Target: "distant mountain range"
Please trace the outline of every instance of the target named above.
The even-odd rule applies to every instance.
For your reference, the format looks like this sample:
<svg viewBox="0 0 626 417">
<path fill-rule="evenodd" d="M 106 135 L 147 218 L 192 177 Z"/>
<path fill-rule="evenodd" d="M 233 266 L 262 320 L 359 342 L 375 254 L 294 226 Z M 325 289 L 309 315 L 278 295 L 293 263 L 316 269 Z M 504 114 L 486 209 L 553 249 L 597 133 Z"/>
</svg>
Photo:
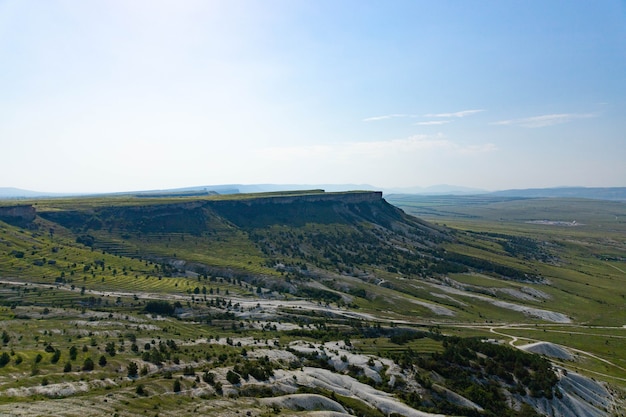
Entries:
<svg viewBox="0 0 626 417">
<path fill-rule="evenodd" d="M 146 190 L 117 193 L 82 193 L 60 193 L 40 192 L 9 187 L 0 187 L 0 199 L 20 199 L 53 197 L 63 197 L 83 195 L 135 195 L 141 197 L 161 196 L 169 195 L 173 196 L 246 193 L 273 192 L 318 189 L 333 192 L 356 190 L 369 191 L 381 191 L 385 194 L 454 195 L 486 195 L 500 197 L 544 198 L 585 198 L 590 199 L 626 201 L 626 187 L 565 187 L 545 188 L 515 189 L 492 192 L 480 189 L 449 185 L 441 185 L 426 187 L 411 187 L 389 188 L 377 187 L 367 184 L 229 184 L 222 185 L 210 185 L 161 190 Z"/>
<path fill-rule="evenodd" d="M 511 197 L 546 198 L 581 198 L 605 200 L 626 200 L 626 187 L 558 187 L 556 188 L 542 188 L 498 191 L 489 194 L 494 196 Z"/>
<path fill-rule="evenodd" d="M 0 198 L 7 199 L 33 198 L 46 197 L 58 197 L 71 195 L 68 193 L 54 193 L 33 191 L 10 187 L 0 187 Z"/>
</svg>

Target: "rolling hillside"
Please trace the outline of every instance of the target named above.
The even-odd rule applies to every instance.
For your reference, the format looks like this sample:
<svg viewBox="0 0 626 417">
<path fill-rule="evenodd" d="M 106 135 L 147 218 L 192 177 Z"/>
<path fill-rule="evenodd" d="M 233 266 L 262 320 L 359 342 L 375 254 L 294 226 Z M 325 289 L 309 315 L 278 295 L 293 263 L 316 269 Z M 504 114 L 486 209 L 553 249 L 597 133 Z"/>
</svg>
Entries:
<svg viewBox="0 0 626 417">
<path fill-rule="evenodd" d="M 22 386 L 37 396 L 36 384 L 57 384 L 61 377 L 52 362 L 36 362 L 38 350 L 70 349 L 77 337 L 85 352 L 65 365 L 89 359 L 90 346 L 111 349 L 98 374 L 104 379 L 133 362 L 145 367 L 146 374 L 119 379 L 115 394 L 127 398 L 136 380 L 151 394 L 134 393 L 132 410 L 157 406 L 158 392 L 171 393 L 171 374 L 179 373 L 188 403 L 197 389 L 207 395 L 206 412 L 216 412 L 210 398 L 233 395 L 240 399 L 228 409 L 288 409 L 288 401 L 260 406 L 244 398 L 297 392 L 333 400 L 325 406 L 357 415 L 436 413 L 460 415 L 540 415 L 550 408 L 569 416 L 574 409 L 588 410 L 579 415 L 608 415 L 616 406 L 617 397 L 585 380 L 598 393 L 595 399 L 575 393 L 573 375 L 603 376 L 618 390 L 626 376 L 623 349 L 615 344 L 625 336 L 626 312 L 623 308 L 624 250 L 619 227 L 608 228 L 607 218 L 600 216 L 602 232 L 588 226 L 548 229 L 546 225 L 519 220 L 521 206 L 499 209 L 498 219 L 486 219 L 487 204 L 525 204 L 526 212 L 540 212 L 525 200 L 470 201 L 463 206 L 439 196 L 437 202 L 413 202 L 404 208 L 437 211 L 434 223 L 419 219 L 388 203 L 379 192 L 326 193 L 320 190 L 232 195 L 125 196 L 9 202 L 0 207 L 0 302 L 8 327 L 6 347 L 23 358 L 0 368 L 0 411 L 3 403 L 12 404 Z M 477 341 L 486 339 L 545 347 L 540 352 L 559 352 L 548 362 L 505 346 L 491 348 Z M 332 398 L 324 371 L 345 379 L 340 385 L 353 384 L 355 392 L 372 392 L 368 398 L 345 392 Z M 270 355 L 266 340 L 258 363 L 250 357 L 269 336 L 278 350 Z M 101 315 L 105 332 L 90 330 L 89 318 Z M 96 398 L 111 388 L 93 386 L 86 398 Z M 23 339 L 25 326 L 35 326 L 40 337 Z M 173 339 L 157 353 L 151 353 L 162 335 Z M 265 388 L 246 386 L 250 371 Z M 165 400 L 161 413 L 174 415 L 176 406 Z M 393 393 L 394 403 L 382 406 L 380 396 Z M 576 210 L 552 202 L 549 211 Z M 280 374 L 289 379 L 292 389 L 277 383 Z M 77 382 L 86 375 L 78 369 L 72 378 Z M 23 383 L 8 382 L 19 373 Z M 77 393 L 62 396 L 79 402 Z M 61 330 L 55 337 L 47 323 Z M 121 344 L 111 347 L 111 335 Z M 200 369 L 206 377 L 193 379 Z M 570 338 L 583 332 L 586 338 Z M 498 362 L 512 363 L 503 369 Z M 105 407 L 103 415 L 115 411 Z"/>
</svg>

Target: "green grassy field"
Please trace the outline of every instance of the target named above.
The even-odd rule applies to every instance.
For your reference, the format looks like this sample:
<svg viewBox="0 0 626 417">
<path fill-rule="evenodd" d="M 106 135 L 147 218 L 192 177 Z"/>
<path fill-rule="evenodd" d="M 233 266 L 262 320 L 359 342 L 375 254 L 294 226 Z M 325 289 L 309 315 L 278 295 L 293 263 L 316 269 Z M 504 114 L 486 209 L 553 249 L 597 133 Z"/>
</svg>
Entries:
<svg viewBox="0 0 626 417">
<path fill-rule="evenodd" d="M 476 257 L 489 257 L 503 263 L 533 270 L 548 281 L 549 285 L 532 285 L 552 297 L 544 303 L 558 311 L 568 312 L 575 322 L 590 327 L 558 328 L 543 325 L 531 331 L 509 326 L 505 332 L 514 336 L 553 342 L 592 353 L 617 365 L 613 366 L 589 357 L 585 358 L 587 369 L 621 378 L 625 378 L 624 371 L 617 366 L 624 366 L 626 351 L 620 341 L 626 334 L 626 266 L 626 204 L 618 202 L 558 199 L 515 199 L 445 196 L 389 199 L 407 212 L 464 232 L 464 245 L 456 245 L 454 249 Z M 476 245 L 471 243 L 474 235 L 485 234 L 519 236 L 542 242 L 553 258 L 547 262 L 539 262 L 527 259 L 506 257 L 501 248 L 484 244 Z M 510 283 L 474 274 L 458 274 L 451 277 L 462 283 L 488 288 L 511 287 Z M 547 220 L 540 224 L 530 222 Z"/>
</svg>

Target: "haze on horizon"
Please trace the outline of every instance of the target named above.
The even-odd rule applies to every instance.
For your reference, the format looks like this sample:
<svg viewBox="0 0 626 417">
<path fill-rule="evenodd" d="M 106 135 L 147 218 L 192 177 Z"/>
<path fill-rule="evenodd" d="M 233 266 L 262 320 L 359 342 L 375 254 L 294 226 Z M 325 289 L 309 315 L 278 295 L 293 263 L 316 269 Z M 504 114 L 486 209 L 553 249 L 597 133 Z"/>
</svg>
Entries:
<svg viewBox="0 0 626 417">
<path fill-rule="evenodd" d="M 490 190 L 558 186 L 626 186 L 626 4 L 622 1 L 422 1 L 229 1 L 1 0 L 0 11 L 0 186 L 51 192 L 108 192 L 221 184 L 286 183 L 290 184 L 355 183 L 389 188 L 449 184 Z"/>
</svg>

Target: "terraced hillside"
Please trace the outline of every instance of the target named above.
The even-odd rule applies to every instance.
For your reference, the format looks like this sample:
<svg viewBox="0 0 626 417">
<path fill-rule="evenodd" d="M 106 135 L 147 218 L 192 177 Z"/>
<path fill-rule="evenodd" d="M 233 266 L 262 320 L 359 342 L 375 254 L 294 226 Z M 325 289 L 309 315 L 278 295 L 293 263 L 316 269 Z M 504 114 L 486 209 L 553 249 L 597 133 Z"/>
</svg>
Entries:
<svg viewBox="0 0 626 417">
<path fill-rule="evenodd" d="M 267 414 L 289 415 L 317 410 L 354 415 L 535 415 L 557 409 L 556 415 L 609 415 L 619 409 L 624 353 L 617 343 L 625 336 L 619 244 L 595 264 L 610 263 L 593 281 L 586 278 L 589 270 L 574 264 L 570 244 L 557 233 L 551 238 L 501 229 L 448 227 L 420 220 L 387 203 L 378 192 L 333 193 L 311 191 L 226 196 L 114 197 L 7 202 L 0 207 L 0 299 L 4 333 L 0 374 L 0 414 L 33 415 L 116 414 L 120 415 Z M 541 342 L 561 346 L 541 353 L 560 352 L 549 360 L 493 341 L 499 340 L 521 345 Z M 600 376 L 612 385 L 594 383 L 587 376 Z"/>
</svg>

